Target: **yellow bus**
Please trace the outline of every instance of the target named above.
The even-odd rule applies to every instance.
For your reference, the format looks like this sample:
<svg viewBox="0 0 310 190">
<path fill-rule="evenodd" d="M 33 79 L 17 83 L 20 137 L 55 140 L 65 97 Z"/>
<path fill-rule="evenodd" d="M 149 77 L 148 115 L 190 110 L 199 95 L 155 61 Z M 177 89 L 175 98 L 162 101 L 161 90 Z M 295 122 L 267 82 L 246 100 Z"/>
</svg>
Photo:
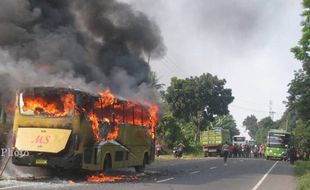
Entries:
<svg viewBox="0 0 310 190">
<path fill-rule="evenodd" d="M 68 169 L 79 169 L 93 171 L 106 171 L 112 168 L 133 167 L 139 172 L 143 171 L 146 164 L 150 164 L 154 159 L 155 147 L 155 129 L 157 121 L 157 117 L 158 107 L 144 102 L 140 103 L 117 98 L 108 91 L 98 94 L 92 94 L 72 89 L 48 87 L 32 87 L 18 90 L 16 94 L 16 105 L 13 128 L 13 147 L 14 153 L 12 157 L 12 163 L 16 165 L 21 165 Z M 17 154 L 20 152 L 24 154 Z"/>
</svg>

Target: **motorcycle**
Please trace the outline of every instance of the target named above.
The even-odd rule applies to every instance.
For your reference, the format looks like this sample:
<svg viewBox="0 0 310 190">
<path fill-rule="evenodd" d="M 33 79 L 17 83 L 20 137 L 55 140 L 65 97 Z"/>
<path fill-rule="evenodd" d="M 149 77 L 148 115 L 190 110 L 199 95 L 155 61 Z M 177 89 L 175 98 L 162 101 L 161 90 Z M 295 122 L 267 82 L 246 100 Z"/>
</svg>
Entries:
<svg viewBox="0 0 310 190">
<path fill-rule="evenodd" d="M 159 157 L 161 153 L 161 148 L 157 147 L 156 148 L 156 156 Z"/>
<path fill-rule="evenodd" d="M 173 153 L 175 158 L 181 158 L 183 154 L 183 148 L 174 147 L 173 149 Z"/>
</svg>

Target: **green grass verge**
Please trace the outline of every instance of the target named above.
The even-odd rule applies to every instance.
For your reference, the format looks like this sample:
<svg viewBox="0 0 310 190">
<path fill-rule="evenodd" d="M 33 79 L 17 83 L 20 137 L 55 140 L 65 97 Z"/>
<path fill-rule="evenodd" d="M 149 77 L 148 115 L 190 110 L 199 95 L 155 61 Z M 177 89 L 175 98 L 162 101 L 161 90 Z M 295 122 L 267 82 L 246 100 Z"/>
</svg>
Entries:
<svg viewBox="0 0 310 190">
<path fill-rule="evenodd" d="M 310 188 L 310 161 L 296 161 L 295 164 L 295 173 L 297 177 L 297 190 L 309 190 Z"/>
</svg>

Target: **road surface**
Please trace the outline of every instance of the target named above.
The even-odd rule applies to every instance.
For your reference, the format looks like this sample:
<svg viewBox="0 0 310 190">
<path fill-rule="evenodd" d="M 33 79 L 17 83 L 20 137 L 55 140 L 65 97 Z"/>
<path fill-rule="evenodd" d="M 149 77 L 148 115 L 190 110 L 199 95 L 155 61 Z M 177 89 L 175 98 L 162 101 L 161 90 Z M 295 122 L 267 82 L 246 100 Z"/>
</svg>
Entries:
<svg viewBox="0 0 310 190">
<path fill-rule="evenodd" d="M 129 190 L 190 190 L 263 190 L 296 190 L 296 180 L 294 176 L 293 166 L 286 162 L 278 161 L 267 161 L 263 159 L 235 158 L 229 159 L 226 167 L 221 158 L 205 158 L 194 160 L 158 160 L 150 166 L 148 166 L 145 174 L 136 175 L 132 169 L 114 171 L 112 175 L 120 175 L 127 179 L 122 181 L 101 183 L 92 183 L 85 181 L 85 177 L 73 177 L 69 176 L 61 177 L 54 177 L 41 180 L 31 180 L 27 181 L 17 180 L 4 180 L 0 181 L 0 190 L 5 189 L 33 190 L 36 189 L 67 189 L 78 190 L 87 189 L 94 190 L 98 189 L 120 190 L 124 189 Z"/>
</svg>

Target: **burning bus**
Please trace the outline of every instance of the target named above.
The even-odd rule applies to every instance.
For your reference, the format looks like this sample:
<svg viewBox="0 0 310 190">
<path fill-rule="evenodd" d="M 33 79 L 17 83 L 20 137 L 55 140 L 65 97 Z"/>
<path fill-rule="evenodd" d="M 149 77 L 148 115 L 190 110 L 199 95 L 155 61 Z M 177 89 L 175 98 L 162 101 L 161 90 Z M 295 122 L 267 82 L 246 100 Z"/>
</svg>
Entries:
<svg viewBox="0 0 310 190">
<path fill-rule="evenodd" d="M 12 163 L 16 165 L 39 166 L 44 167 L 70 169 L 80 169 L 92 171 L 106 171 L 112 168 L 129 167 L 133 167 L 138 171 L 143 171 L 146 164 L 150 164 L 154 159 L 155 128 L 157 121 L 158 107 L 144 102 L 129 101 L 115 97 L 110 91 L 106 91 L 97 95 L 72 89 L 48 87 L 35 87 L 18 90 L 16 94 L 16 105 L 13 129 L 13 150 L 18 151 L 29 152 L 29 154 L 13 154 Z"/>
</svg>

